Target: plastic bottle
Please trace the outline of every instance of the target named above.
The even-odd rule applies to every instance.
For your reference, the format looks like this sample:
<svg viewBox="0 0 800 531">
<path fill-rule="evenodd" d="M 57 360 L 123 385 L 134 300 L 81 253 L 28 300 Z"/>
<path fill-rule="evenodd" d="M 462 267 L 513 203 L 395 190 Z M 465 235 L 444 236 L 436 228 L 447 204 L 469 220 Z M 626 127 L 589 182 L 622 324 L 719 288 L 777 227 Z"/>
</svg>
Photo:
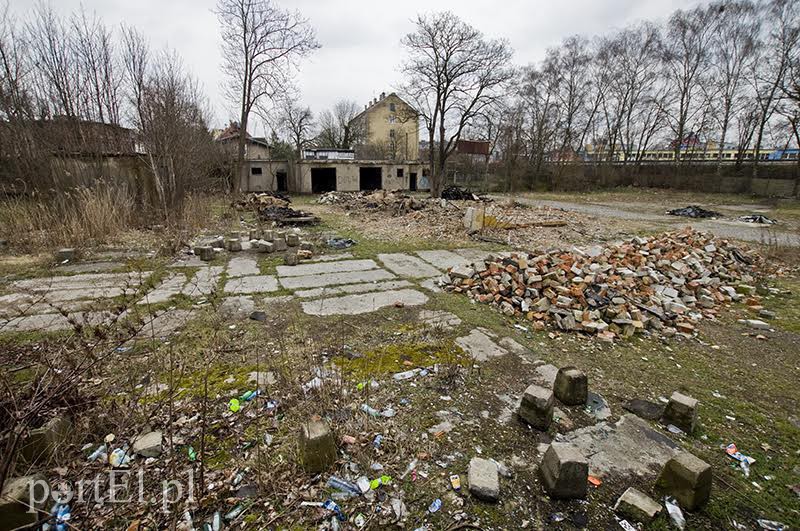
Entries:
<svg viewBox="0 0 800 531">
<path fill-rule="evenodd" d="M 358 486 L 348 481 L 343 479 L 336 476 L 331 476 L 327 482 L 327 486 L 339 491 L 354 495 L 355 496 L 359 495 L 361 491 Z"/>
</svg>

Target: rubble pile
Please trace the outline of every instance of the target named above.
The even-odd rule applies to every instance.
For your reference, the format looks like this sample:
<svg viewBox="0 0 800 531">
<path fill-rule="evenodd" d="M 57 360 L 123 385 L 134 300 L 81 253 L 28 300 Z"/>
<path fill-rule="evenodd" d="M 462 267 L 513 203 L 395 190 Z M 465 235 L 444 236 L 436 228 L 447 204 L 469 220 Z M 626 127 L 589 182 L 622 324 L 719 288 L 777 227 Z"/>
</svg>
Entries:
<svg viewBox="0 0 800 531">
<path fill-rule="evenodd" d="M 259 209 L 270 206 L 274 206 L 287 207 L 291 202 L 291 198 L 286 194 L 282 192 L 277 192 L 270 191 L 266 192 L 254 193 L 247 194 L 238 199 L 233 202 L 233 207 L 240 209 Z"/>
<path fill-rule="evenodd" d="M 749 215 L 741 216 L 737 220 L 749 223 L 762 224 L 776 224 L 777 221 L 765 215 L 759 214 L 753 214 Z"/>
<path fill-rule="evenodd" d="M 321 204 L 335 204 L 343 206 L 347 210 L 377 210 L 390 211 L 397 215 L 412 211 L 420 210 L 426 207 L 428 201 L 421 201 L 399 191 L 378 190 L 373 192 L 338 192 L 334 191 L 323 194 L 317 202 Z"/>
<path fill-rule="evenodd" d="M 450 291 L 467 294 L 476 301 L 494 305 L 508 315 L 524 317 L 534 323 L 534 328 L 542 329 L 549 323 L 564 331 L 581 331 L 597 335 L 601 339 L 612 340 L 616 337 L 629 337 L 638 332 L 692 336 L 698 321 L 704 318 L 714 318 L 720 305 L 743 298 L 737 290 L 753 291 L 751 267 L 759 260 L 724 240 L 716 240 L 705 234 L 686 229 L 652 238 L 637 238 L 615 245 L 574 250 L 570 252 L 554 251 L 541 254 L 515 253 L 490 258 L 486 261 L 451 269 L 445 288 Z"/>
</svg>

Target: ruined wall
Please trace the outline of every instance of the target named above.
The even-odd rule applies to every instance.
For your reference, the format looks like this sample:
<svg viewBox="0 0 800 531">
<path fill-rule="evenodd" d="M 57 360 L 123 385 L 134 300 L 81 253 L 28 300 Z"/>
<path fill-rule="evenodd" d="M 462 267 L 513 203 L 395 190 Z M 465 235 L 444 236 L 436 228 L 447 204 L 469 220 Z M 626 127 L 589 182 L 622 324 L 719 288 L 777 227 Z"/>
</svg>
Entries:
<svg viewBox="0 0 800 531">
<path fill-rule="evenodd" d="M 296 164 L 295 170 L 294 181 L 290 180 L 295 185 L 289 190 L 301 193 L 312 193 L 312 168 L 336 168 L 337 191 L 360 191 L 360 167 L 380 167 L 382 172 L 382 188 L 388 190 L 409 190 L 409 172 L 416 172 L 419 180 L 421 173 L 421 166 L 416 164 L 394 164 L 390 163 L 374 164 L 359 161 L 349 162 L 337 162 L 325 163 L 304 161 Z M 403 176 L 397 177 L 397 169 L 402 169 Z"/>
<path fill-rule="evenodd" d="M 252 192 L 275 191 L 278 189 L 277 176 L 278 171 L 287 173 L 287 182 L 289 190 L 292 190 L 291 181 L 289 173 L 289 161 L 282 161 L 258 160 L 256 161 L 247 161 L 248 171 L 247 179 L 243 186 L 243 191 Z M 254 169 L 258 169 L 261 173 L 254 174 Z"/>
</svg>

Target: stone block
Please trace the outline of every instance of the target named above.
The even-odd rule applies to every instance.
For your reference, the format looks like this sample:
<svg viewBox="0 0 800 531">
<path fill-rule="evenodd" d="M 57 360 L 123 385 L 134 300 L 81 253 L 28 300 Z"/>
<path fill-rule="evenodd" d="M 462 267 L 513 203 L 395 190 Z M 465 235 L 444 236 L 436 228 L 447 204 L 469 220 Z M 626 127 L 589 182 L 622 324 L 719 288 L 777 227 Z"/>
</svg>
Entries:
<svg viewBox="0 0 800 531">
<path fill-rule="evenodd" d="M 218 236 L 209 241 L 208 245 L 212 247 L 212 248 L 223 249 L 225 248 L 225 241 L 223 237 L 219 236 Z"/>
<path fill-rule="evenodd" d="M 300 244 L 300 249 L 304 251 L 308 251 L 313 252 L 314 248 L 313 244 L 311 242 L 301 241 Z"/>
<path fill-rule="evenodd" d="M 613 510 L 622 516 L 644 523 L 648 523 L 654 519 L 662 510 L 662 505 L 634 487 L 630 487 L 623 493 L 617 501 Z"/>
<path fill-rule="evenodd" d="M 682 430 L 687 433 L 692 433 L 697 421 L 698 400 L 676 391 L 671 396 L 660 421 L 664 424 L 673 424 Z"/>
<path fill-rule="evenodd" d="M 311 420 L 302 425 L 299 444 L 301 463 L 304 469 L 310 473 L 319 473 L 329 468 L 335 463 L 337 456 L 337 452 L 334 438 L 329 427 L 324 421 L 318 420 Z"/>
<path fill-rule="evenodd" d="M 284 259 L 284 264 L 288 266 L 294 266 L 298 265 L 299 261 L 299 257 L 298 257 L 297 253 L 293 252 L 290 251 L 285 254 Z"/>
<path fill-rule="evenodd" d="M 292 247 L 298 247 L 300 244 L 300 238 L 298 234 L 294 233 L 288 233 L 285 238 L 286 240 L 287 246 Z"/>
<path fill-rule="evenodd" d="M 659 476 L 656 483 L 656 488 L 666 494 L 674 496 L 682 508 L 691 511 L 700 507 L 709 499 L 712 483 L 712 475 L 711 466 L 689 452 L 681 452 L 672 458 L 666 463 Z"/>
<path fill-rule="evenodd" d="M 286 251 L 287 249 L 287 244 L 284 238 L 280 238 L 276 237 L 273 241 L 273 250 L 277 252 Z"/>
<path fill-rule="evenodd" d="M 539 469 L 544 488 L 551 497 L 559 499 L 581 499 L 586 497 L 588 486 L 588 460 L 573 446 L 566 443 L 552 443 L 545 454 Z"/>
<path fill-rule="evenodd" d="M 500 488 L 498 468 L 496 462 L 481 458 L 475 457 L 470 460 L 468 473 L 469 491 L 477 498 L 484 501 L 493 502 L 499 501 Z"/>
<path fill-rule="evenodd" d="M 261 239 L 262 231 L 259 229 L 250 229 L 249 234 L 249 239 L 252 240 L 257 240 Z"/>
<path fill-rule="evenodd" d="M 226 241 L 226 249 L 230 252 L 238 252 L 242 250 L 241 240 L 238 238 L 228 238 Z"/>
<path fill-rule="evenodd" d="M 262 239 L 257 242 L 256 248 L 259 252 L 272 253 L 274 250 L 274 246 L 273 242 Z"/>
<path fill-rule="evenodd" d="M 52 419 L 43 426 L 32 430 L 21 444 L 20 455 L 25 462 L 30 463 L 49 460 L 53 455 L 57 447 L 66 441 L 69 434 L 72 428 L 72 423 L 68 417 L 63 417 L 59 416 Z"/>
<path fill-rule="evenodd" d="M 136 438 L 133 442 L 132 448 L 134 453 L 138 454 L 145 457 L 159 457 L 163 451 L 162 444 L 162 431 L 153 431 Z"/>
<path fill-rule="evenodd" d="M 0 497 L 0 531 L 6 531 L 33 524 L 39 520 L 39 516 L 36 512 L 44 509 L 44 503 L 39 500 L 49 500 L 46 479 L 42 474 L 36 474 L 12 479 L 7 482 Z M 29 496 L 33 485 L 33 499 Z M 34 507 L 36 511 L 30 511 L 30 506 Z"/>
<path fill-rule="evenodd" d="M 273 242 L 275 238 L 273 230 L 264 230 L 262 234 L 262 239 L 269 242 Z"/>
<path fill-rule="evenodd" d="M 55 253 L 55 260 L 58 264 L 66 261 L 71 262 L 75 260 L 76 256 L 75 249 L 71 248 L 64 248 L 58 249 Z"/>
<path fill-rule="evenodd" d="M 552 421 L 553 416 L 554 400 L 553 391 L 537 385 L 531 385 L 525 391 L 518 412 L 518 416 L 525 422 L 535 428 L 543 431 L 548 429 Z"/>
<path fill-rule="evenodd" d="M 194 250 L 195 255 L 199 257 L 203 261 L 209 261 L 213 260 L 214 256 L 214 248 L 211 246 L 196 246 Z"/>
<path fill-rule="evenodd" d="M 557 373 L 554 385 L 554 393 L 556 398 L 565 405 L 577 405 L 586 403 L 588 394 L 588 380 L 586 374 L 574 367 L 573 366 L 563 367 Z"/>
</svg>

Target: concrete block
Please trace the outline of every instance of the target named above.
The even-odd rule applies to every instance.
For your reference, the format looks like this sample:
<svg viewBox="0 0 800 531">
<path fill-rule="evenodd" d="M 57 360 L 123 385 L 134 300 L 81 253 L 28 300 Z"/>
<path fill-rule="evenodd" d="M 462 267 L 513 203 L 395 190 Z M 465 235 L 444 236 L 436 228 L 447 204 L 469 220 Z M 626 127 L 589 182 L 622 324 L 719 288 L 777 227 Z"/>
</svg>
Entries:
<svg viewBox="0 0 800 531">
<path fill-rule="evenodd" d="M 662 510 L 662 505 L 634 487 L 630 487 L 623 493 L 617 501 L 613 510 L 622 516 L 644 523 L 648 523 L 654 519 Z"/>
<path fill-rule="evenodd" d="M 37 511 L 29 511 L 31 504 L 38 511 L 44 510 L 44 503 L 39 503 L 39 500 L 51 501 L 51 498 L 47 497 L 46 478 L 41 474 L 27 476 L 11 479 L 7 481 L 0 497 L 0 531 L 8 531 L 32 524 L 40 520 Z M 33 501 L 31 497 L 31 486 L 33 486 Z"/>
<path fill-rule="evenodd" d="M 292 247 L 298 247 L 300 244 L 300 238 L 298 234 L 294 233 L 288 233 L 285 238 L 286 240 L 287 246 Z"/>
<path fill-rule="evenodd" d="M 55 260 L 58 264 L 66 261 L 71 262 L 75 261 L 76 255 L 75 249 L 71 248 L 64 248 L 58 249 L 55 253 Z"/>
<path fill-rule="evenodd" d="M 565 405 L 577 405 L 586 403 L 588 394 L 588 380 L 586 374 L 580 370 L 571 366 L 563 367 L 558 371 L 554 385 L 554 393 L 556 398 Z"/>
<path fill-rule="evenodd" d="M 304 469 L 310 473 L 319 473 L 327 469 L 333 465 L 337 458 L 337 452 L 334 438 L 329 427 L 324 421 L 318 420 L 311 420 L 302 425 L 300 436 L 300 453 L 301 463 Z"/>
<path fill-rule="evenodd" d="M 159 457 L 163 451 L 162 444 L 162 431 L 153 431 L 136 438 L 133 442 L 132 448 L 134 453 L 138 454 L 145 457 Z"/>
<path fill-rule="evenodd" d="M 588 460 L 573 446 L 566 443 L 552 443 L 545 454 L 539 469 L 544 488 L 551 497 L 559 499 L 581 499 L 586 497 L 588 486 Z"/>
<path fill-rule="evenodd" d="M 553 391 L 537 385 L 531 385 L 525 391 L 518 412 L 518 416 L 525 422 L 535 428 L 543 431 L 548 429 L 552 421 L 554 404 L 554 396 Z"/>
<path fill-rule="evenodd" d="M 276 237 L 273 241 L 273 250 L 277 252 L 286 251 L 287 249 L 287 244 L 284 238 L 280 238 Z"/>
<path fill-rule="evenodd" d="M 274 231 L 272 230 L 264 230 L 262 234 L 262 239 L 269 242 L 273 242 L 275 238 Z"/>
<path fill-rule="evenodd" d="M 477 498 L 484 501 L 493 502 L 499 501 L 500 488 L 498 468 L 496 462 L 481 458 L 475 457 L 470 460 L 468 473 L 469 491 Z"/>
<path fill-rule="evenodd" d="M 299 258 L 297 253 L 289 251 L 285 254 L 284 259 L 284 264 L 288 266 L 296 266 L 299 262 Z"/>
<path fill-rule="evenodd" d="M 203 261 L 209 261 L 213 260 L 214 256 L 214 248 L 211 246 L 196 246 L 194 250 L 195 255 L 199 257 Z"/>
<path fill-rule="evenodd" d="M 32 430 L 21 444 L 20 455 L 23 461 L 30 463 L 49 460 L 53 455 L 57 447 L 65 442 L 72 429 L 72 423 L 68 417 L 63 417 L 59 416 L 52 419 L 43 426 Z"/>
<path fill-rule="evenodd" d="M 259 252 L 272 253 L 274 250 L 274 246 L 273 242 L 262 239 L 263 240 L 258 240 L 256 248 Z"/>
<path fill-rule="evenodd" d="M 712 475 L 711 466 L 689 452 L 681 452 L 667 462 L 661 472 L 656 483 L 656 488 L 660 491 L 675 497 L 682 508 L 691 511 L 700 507 L 709 499 L 712 483 Z"/>
<path fill-rule="evenodd" d="M 664 424 L 673 424 L 685 432 L 690 433 L 694 430 L 697 420 L 698 401 L 691 397 L 676 391 L 671 396 L 660 421 Z"/>
<path fill-rule="evenodd" d="M 238 238 L 228 238 L 226 241 L 226 249 L 230 252 L 238 252 L 242 250 L 241 240 Z"/>
</svg>

